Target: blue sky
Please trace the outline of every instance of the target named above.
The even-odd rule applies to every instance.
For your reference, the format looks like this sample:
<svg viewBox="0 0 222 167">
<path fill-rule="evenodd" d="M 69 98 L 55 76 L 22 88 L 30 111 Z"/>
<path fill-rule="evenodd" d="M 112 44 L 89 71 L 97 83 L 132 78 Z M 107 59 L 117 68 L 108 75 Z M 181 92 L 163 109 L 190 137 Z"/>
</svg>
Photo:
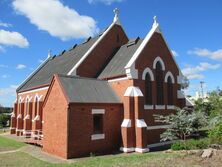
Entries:
<svg viewBox="0 0 222 167">
<path fill-rule="evenodd" d="M 113 9 L 116 7 L 120 9 L 120 20 L 128 36 L 132 38 L 139 36 L 143 38 L 149 31 L 153 22 L 153 15 L 157 16 L 163 33 L 171 49 L 176 52 L 175 56 L 176 60 L 183 72 L 190 80 L 190 87 L 187 91 L 188 94 L 194 94 L 194 92 L 199 90 L 199 82 L 204 80 L 206 92 L 217 88 L 218 86 L 222 89 L 222 11 L 222 1 L 218 0 L 120 0 L 37 0 L 0 0 L 0 104 L 10 107 L 15 99 L 15 89 L 47 56 L 49 48 L 53 54 L 58 54 L 64 50 L 70 48 L 74 43 L 79 43 L 89 36 L 94 35 L 100 30 L 110 25 L 113 19 Z"/>
</svg>

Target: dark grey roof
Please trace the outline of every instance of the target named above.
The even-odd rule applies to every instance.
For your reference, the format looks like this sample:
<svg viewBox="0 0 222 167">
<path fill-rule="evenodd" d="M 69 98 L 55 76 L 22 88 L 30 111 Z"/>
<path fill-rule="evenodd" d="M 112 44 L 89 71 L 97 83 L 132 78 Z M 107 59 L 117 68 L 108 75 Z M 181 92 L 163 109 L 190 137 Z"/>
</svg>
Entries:
<svg viewBox="0 0 222 167">
<path fill-rule="evenodd" d="M 93 38 L 92 37 L 89 41 L 82 44 L 76 46 L 68 51 L 66 51 L 62 54 L 53 58 L 49 59 L 44 63 L 17 89 L 18 93 L 19 92 L 38 86 L 48 84 L 50 84 L 50 81 L 53 75 L 57 73 L 62 74 L 67 74 L 73 67 L 89 49 L 96 41 L 99 37 L 98 35 L 97 37 Z"/>
<path fill-rule="evenodd" d="M 126 44 L 122 46 L 121 47 L 114 56 L 99 76 L 98 78 L 101 79 L 113 77 L 126 74 L 125 73 L 125 69 L 124 68 L 127 64 L 133 55 L 140 45 L 143 40 L 138 38 L 134 39 L 132 39 Z"/>
<path fill-rule="evenodd" d="M 121 103 L 120 99 L 119 98 L 115 93 L 107 81 L 100 80 L 96 79 L 79 77 L 70 76 L 58 75 L 58 76 L 63 87 L 70 101 L 70 102 L 87 103 Z"/>
</svg>

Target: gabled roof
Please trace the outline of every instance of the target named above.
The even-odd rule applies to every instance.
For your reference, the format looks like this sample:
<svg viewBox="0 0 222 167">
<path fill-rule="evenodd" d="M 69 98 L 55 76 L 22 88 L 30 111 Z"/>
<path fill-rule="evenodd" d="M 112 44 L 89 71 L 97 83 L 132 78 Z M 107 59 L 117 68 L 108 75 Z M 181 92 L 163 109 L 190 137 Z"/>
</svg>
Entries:
<svg viewBox="0 0 222 167">
<path fill-rule="evenodd" d="M 111 103 L 116 104 L 121 103 L 120 99 L 119 98 L 115 93 L 107 81 L 100 80 L 96 79 L 80 77 L 71 76 L 63 75 L 58 75 L 58 78 L 62 86 L 65 91 L 66 95 L 68 98 L 70 103 Z"/>
<path fill-rule="evenodd" d="M 138 48 L 142 42 L 144 40 L 138 38 L 134 39 L 130 39 L 127 44 L 124 45 L 120 47 L 120 48 L 108 64 L 104 69 L 101 74 L 100 74 L 98 78 L 100 79 L 109 78 L 122 75 L 125 75 L 125 67 L 134 54 L 135 52 Z"/>
<path fill-rule="evenodd" d="M 58 56 L 54 56 L 47 59 L 31 76 L 30 75 L 16 91 L 21 92 L 41 85 L 45 85 L 50 84 L 50 82 L 52 78 L 55 73 L 66 74 L 68 73 L 75 64 L 79 62 L 79 61 L 82 57 L 97 40 L 98 40 L 99 36 L 92 38 L 87 42 L 77 45 L 69 50 Z"/>
</svg>

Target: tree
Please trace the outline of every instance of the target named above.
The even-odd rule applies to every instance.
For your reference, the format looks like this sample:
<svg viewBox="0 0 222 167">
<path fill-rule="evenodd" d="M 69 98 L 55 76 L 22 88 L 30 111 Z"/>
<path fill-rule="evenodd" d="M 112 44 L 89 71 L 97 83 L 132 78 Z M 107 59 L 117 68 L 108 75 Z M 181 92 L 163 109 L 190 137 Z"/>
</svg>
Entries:
<svg viewBox="0 0 222 167">
<path fill-rule="evenodd" d="M 155 121 L 158 122 L 163 123 L 168 125 L 168 127 L 165 132 L 161 134 L 161 141 L 172 140 L 179 139 L 186 140 L 188 136 L 189 136 L 195 133 L 198 133 L 199 129 L 207 125 L 207 118 L 204 113 L 200 112 L 191 112 L 185 109 L 185 108 L 183 109 L 177 109 L 177 113 L 166 116 L 159 115 L 155 115 Z"/>
<path fill-rule="evenodd" d="M 0 127 L 6 127 L 7 125 L 8 120 L 9 122 L 10 116 L 6 114 L 5 114 L 0 114 Z"/>
</svg>

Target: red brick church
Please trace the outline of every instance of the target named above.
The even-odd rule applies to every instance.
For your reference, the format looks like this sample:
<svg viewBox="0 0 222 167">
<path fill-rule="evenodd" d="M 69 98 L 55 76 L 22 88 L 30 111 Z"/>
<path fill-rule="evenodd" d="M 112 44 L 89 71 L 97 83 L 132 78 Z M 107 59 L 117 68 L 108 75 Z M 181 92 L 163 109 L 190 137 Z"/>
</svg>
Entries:
<svg viewBox="0 0 222 167">
<path fill-rule="evenodd" d="M 175 112 L 175 107 L 184 107 L 186 103 L 185 97 L 181 88 L 182 74 L 165 40 L 158 23 L 155 17 L 152 27 L 144 39 L 138 37 L 133 39 L 128 38 L 119 20 L 118 14 L 118 10 L 114 10 L 115 16 L 111 25 L 95 37 L 90 37 L 83 43 L 74 45 L 68 50 L 64 50 L 60 55 L 48 57 L 17 89 L 17 99 L 14 105 L 14 110 L 11 120 L 11 134 L 40 140 L 44 151 L 64 158 L 68 158 L 84 156 L 96 152 L 106 153 L 111 150 L 120 149 L 124 152 L 148 152 L 150 148 L 166 144 L 165 142 L 160 142 L 160 135 L 168 126 L 159 124 L 154 121 L 154 114 L 159 114 L 166 115 Z"/>
</svg>

